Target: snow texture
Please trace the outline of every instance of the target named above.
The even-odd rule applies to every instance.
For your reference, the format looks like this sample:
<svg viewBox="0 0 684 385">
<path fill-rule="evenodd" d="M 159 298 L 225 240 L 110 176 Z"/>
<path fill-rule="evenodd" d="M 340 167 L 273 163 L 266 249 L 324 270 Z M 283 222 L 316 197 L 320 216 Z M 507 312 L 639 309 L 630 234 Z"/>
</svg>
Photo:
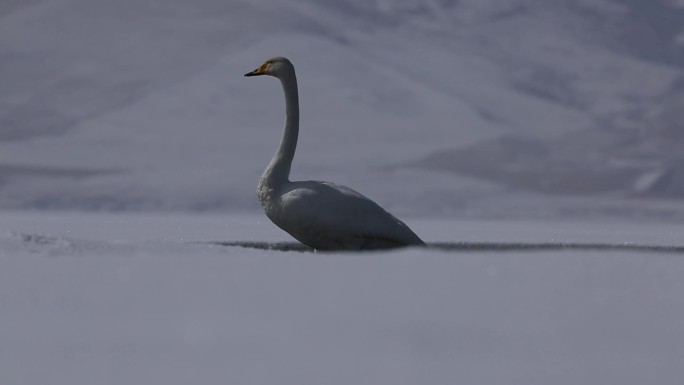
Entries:
<svg viewBox="0 0 684 385">
<path fill-rule="evenodd" d="M 684 376 L 684 227 L 683 116 L 684 106 L 684 2 L 672 0 L 433 0 L 424 2 L 403 0 L 194 0 L 2 0 L 0 10 L 0 385 L 148 384 L 529 384 L 680 385 Z M 302 113 L 300 142 L 293 167 L 293 179 L 327 180 L 349 186 L 372 198 L 404 221 L 431 246 L 375 253 L 317 253 L 300 246 L 263 216 L 254 195 L 258 177 L 278 144 L 284 119 L 281 86 L 273 79 L 244 79 L 243 74 L 276 54 L 290 57 L 298 71 Z"/>
<path fill-rule="evenodd" d="M 351 0 L 238 1 L 122 0 L 115 3 L 86 0 L 11 0 L 0 7 L 0 208 L 107 210 L 258 211 L 254 193 L 257 178 L 277 145 L 283 120 L 283 98 L 278 83 L 270 79 L 245 79 L 241 76 L 272 55 L 289 56 L 298 70 L 302 103 L 302 134 L 293 170 L 296 179 L 321 179 L 346 184 L 377 200 L 393 212 L 422 216 L 461 215 L 479 216 L 562 215 L 571 206 L 586 214 L 659 217 L 650 198 L 677 198 L 683 195 L 681 115 L 684 56 L 681 45 L 683 11 L 678 2 L 617 0 L 567 2 L 558 0 L 367 1 Z M 682 219 L 680 204 L 666 209 Z M 633 210 L 618 210 L 615 205 L 631 206 Z M 567 195 L 576 196 L 568 207 Z"/>
<path fill-rule="evenodd" d="M 684 268 L 682 226 L 593 223 L 416 220 L 408 222 L 431 244 L 457 237 L 471 244 L 512 244 L 505 249 L 415 249 L 368 253 L 317 253 L 223 246 L 214 241 L 231 240 L 246 245 L 263 242 L 286 242 L 287 238 L 259 217 L 236 216 L 34 213 L 5 212 L 0 222 L 0 382 L 4 384 L 167 384 L 208 383 L 443 384 L 447 383 L 530 384 L 679 384 L 684 373 L 680 358 L 684 356 Z M 580 244 L 595 243 L 630 244 L 632 249 L 523 248 L 533 244 Z M 639 249 L 640 245 L 679 247 L 677 252 Z"/>
</svg>

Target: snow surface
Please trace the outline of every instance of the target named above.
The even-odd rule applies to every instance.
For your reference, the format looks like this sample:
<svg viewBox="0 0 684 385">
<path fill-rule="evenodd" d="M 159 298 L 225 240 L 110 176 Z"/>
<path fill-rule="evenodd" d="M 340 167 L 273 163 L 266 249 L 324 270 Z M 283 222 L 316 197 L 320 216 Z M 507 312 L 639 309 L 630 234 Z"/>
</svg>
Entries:
<svg viewBox="0 0 684 385">
<path fill-rule="evenodd" d="M 445 0 L 418 2 L 403 0 L 194 0 L 2 0 L 0 10 L 0 384 L 424 384 L 680 384 L 684 375 L 684 230 L 684 151 L 684 68 L 682 0 Z M 302 252 L 260 212 L 254 192 L 258 178 L 278 143 L 284 118 L 281 89 L 274 79 L 244 79 L 242 75 L 275 54 L 287 56 L 297 65 L 303 122 L 292 178 L 330 180 L 359 190 L 405 221 L 433 248 L 359 254 Z"/>
<path fill-rule="evenodd" d="M 4 384 L 181 384 L 196 383 L 303 384 L 521 384 L 679 384 L 684 373 L 684 280 L 683 254 L 616 250 L 472 252 L 412 249 L 371 253 L 307 253 L 218 246 L 213 241 L 285 241 L 289 238 L 260 217 L 163 214 L 96 214 L 4 212 L 0 220 L 0 383 Z M 474 242 L 600 242 L 682 246 L 682 226 L 561 222 L 408 220 L 409 224 L 429 242 L 456 239 Z"/>
</svg>

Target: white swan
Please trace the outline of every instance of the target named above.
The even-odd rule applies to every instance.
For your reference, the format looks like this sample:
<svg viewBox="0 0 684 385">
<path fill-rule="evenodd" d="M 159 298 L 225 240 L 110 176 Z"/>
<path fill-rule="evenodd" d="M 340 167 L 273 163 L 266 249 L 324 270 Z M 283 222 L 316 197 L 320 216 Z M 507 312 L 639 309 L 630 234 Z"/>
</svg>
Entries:
<svg viewBox="0 0 684 385">
<path fill-rule="evenodd" d="M 289 182 L 289 175 L 298 139 L 299 123 L 298 90 L 294 67 L 289 60 L 283 57 L 276 57 L 266 61 L 255 70 L 244 75 L 248 77 L 262 75 L 274 76 L 280 80 L 284 90 L 286 102 L 286 122 L 283 136 L 277 151 L 261 177 L 257 189 L 257 195 L 269 219 L 279 227 L 307 246 L 322 250 L 349 250 L 382 249 L 425 244 L 409 227 L 375 203 L 361 194 L 347 187 L 327 182 L 309 181 Z"/>
</svg>

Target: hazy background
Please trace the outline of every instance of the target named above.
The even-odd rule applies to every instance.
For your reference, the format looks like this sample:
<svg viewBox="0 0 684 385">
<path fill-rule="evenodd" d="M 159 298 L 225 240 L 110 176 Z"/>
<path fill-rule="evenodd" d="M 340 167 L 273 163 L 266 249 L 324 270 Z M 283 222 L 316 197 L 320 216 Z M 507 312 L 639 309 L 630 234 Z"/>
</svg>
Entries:
<svg viewBox="0 0 684 385">
<path fill-rule="evenodd" d="M 212 0 L 5 0 L 0 3 L 0 208 L 108 210 L 259 211 L 254 192 L 258 177 L 278 144 L 284 119 L 282 90 L 275 79 L 246 79 L 241 76 L 272 55 L 288 56 L 296 66 L 300 83 L 302 129 L 292 177 L 296 179 L 323 179 L 348 184 L 398 213 L 419 216 L 531 217 L 605 216 L 630 218 L 684 219 L 679 202 L 684 196 L 684 129 L 684 2 L 672 0 L 462 0 L 458 1 L 262 0 L 238 1 Z"/>
</svg>

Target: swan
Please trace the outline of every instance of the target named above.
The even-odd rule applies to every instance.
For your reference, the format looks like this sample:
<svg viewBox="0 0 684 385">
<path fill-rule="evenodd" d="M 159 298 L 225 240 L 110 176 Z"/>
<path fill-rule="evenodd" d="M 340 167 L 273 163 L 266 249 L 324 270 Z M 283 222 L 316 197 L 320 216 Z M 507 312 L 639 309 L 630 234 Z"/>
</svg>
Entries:
<svg viewBox="0 0 684 385">
<path fill-rule="evenodd" d="M 257 196 L 268 218 L 276 225 L 302 243 L 316 250 L 360 250 L 387 249 L 408 246 L 426 245 L 409 227 L 368 198 L 348 187 L 328 182 L 314 181 L 289 181 L 289 175 L 297 144 L 299 129 L 299 120 L 298 89 L 294 66 L 286 57 L 274 57 L 266 61 L 256 69 L 244 75 L 246 77 L 265 75 L 276 77 L 280 80 L 285 94 L 286 118 L 284 133 L 276 152 L 260 178 L 257 189 Z"/>
</svg>

